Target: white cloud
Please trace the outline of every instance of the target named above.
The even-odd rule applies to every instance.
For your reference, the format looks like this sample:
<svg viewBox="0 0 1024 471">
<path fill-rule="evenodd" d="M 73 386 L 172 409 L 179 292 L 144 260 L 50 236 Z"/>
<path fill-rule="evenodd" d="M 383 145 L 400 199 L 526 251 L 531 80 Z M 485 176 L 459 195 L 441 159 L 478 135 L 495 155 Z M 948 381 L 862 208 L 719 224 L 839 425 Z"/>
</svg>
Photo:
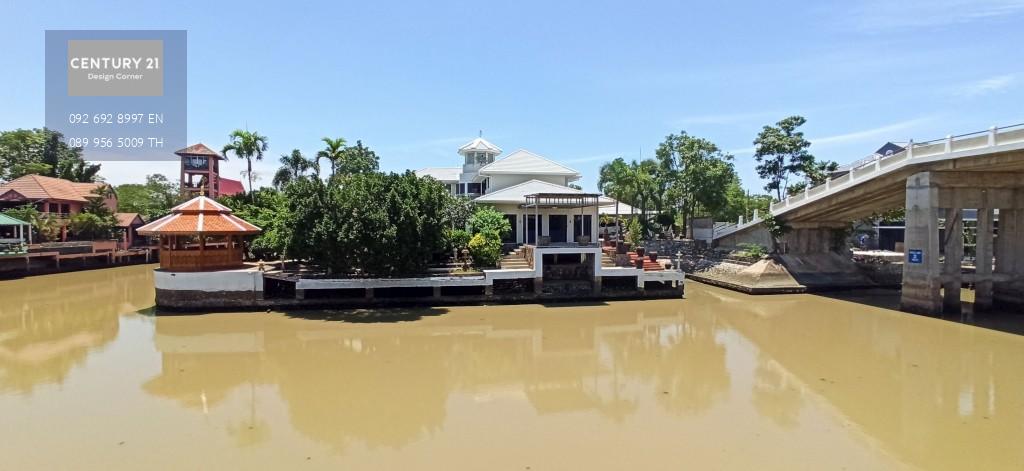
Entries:
<svg viewBox="0 0 1024 471">
<path fill-rule="evenodd" d="M 859 142 L 878 143 L 885 140 L 896 141 L 901 141 L 911 137 L 897 134 L 898 132 L 907 130 L 935 120 L 935 116 L 927 116 L 903 121 L 874 128 L 827 136 L 807 139 L 812 143 L 811 151 L 813 152 L 817 149 L 826 148 L 836 145 Z M 753 154 L 756 147 L 749 147 L 729 150 L 729 154 L 738 155 Z"/>
<path fill-rule="evenodd" d="M 934 117 L 921 117 L 870 129 L 835 135 L 817 138 L 809 138 L 813 146 L 818 147 L 827 147 L 831 145 L 865 141 L 892 140 L 899 141 L 912 136 L 901 136 L 894 133 L 913 128 L 920 125 L 934 120 Z"/>
<path fill-rule="evenodd" d="M 868 0 L 848 11 L 842 21 L 863 32 L 876 32 L 903 29 L 932 28 L 1024 14 L 1024 0 Z"/>
<path fill-rule="evenodd" d="M 953 89 L 953 94 L 957 96 L 969 98 L 981 96 L 1002 91 L 1012 86 L 1016 81 L 1016 76 L 1012 74 L 1005 74 L 963 84 Z"/>
</svg>

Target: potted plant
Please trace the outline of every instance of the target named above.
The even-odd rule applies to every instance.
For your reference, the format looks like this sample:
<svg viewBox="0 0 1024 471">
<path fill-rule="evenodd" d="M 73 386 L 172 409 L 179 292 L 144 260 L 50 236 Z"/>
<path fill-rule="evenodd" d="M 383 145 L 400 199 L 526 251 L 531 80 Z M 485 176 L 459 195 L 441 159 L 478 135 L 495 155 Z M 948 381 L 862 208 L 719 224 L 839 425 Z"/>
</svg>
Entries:
<svg viewBox="0 0 1024 471">
<path fill-rule="evenodd" d="M 628 251 L 627 247 L 625 243 L 621 241 L 616 241 L 615 245 L 617 254 L 626 254 Z"/>
<path fill-rule="evenodd" d="M 635 248 L 635 252 L 636 252 L 639 258 L 643 258 L 645 255 L 645 247 L 641 246 L 639 246 Z"/>
<path fill-rule="evenodd" d="M 644 259 L 641 255 L 635 259 L 634 264 L 635 262 L 635 267 L 639 269 L 643 269 L 644 267 Z"/>
<path fill-rule="evenodd" d="M 649 258 L 652 262 L 656 262 L 658 258 L 658 253 L 654 251 L 648 253 Z"/>
</svg>

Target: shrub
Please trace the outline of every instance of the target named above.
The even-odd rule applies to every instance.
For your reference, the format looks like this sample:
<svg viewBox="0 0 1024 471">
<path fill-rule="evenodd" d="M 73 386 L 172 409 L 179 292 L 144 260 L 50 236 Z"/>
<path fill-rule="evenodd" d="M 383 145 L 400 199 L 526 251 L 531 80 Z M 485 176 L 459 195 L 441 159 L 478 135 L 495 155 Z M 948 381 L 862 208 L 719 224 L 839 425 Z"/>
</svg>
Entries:
<svg viewBox="0 0 1024 471">
<path fill-rule="evenodd" d="M 96 214 L 88 213 L 82 213 L 74 215 L 70 220 L 69 228 L 78 240 L 107 239 L 113 237 L 113 230 L 117 223 L 110 217 L 104 217 Z"/>
<path fill-rule="evenodd" d="M 504 214 L 489 206 L 479 206 L 469 220 L 469 224 L 474 234 L 485 232 L 493 232 L 497 234 L 499 240 L 511 233 L 511 226 L 509 221 Z"/>
<path fill-rule="evenodd" d="M 763 257 L 767 252 L 766 248 L 758 244 L 748 243 L 742 243 L 737 245 L 741 250 L 739 255 L 759 259 Z"/>
<path fill-rule="evenodd" d="M 637 217 L 635 217 L 630 219 L 626 227 L 625 242 L 629 244 L 634 248 L 638 247 L 643 241 L 641 225 Z"/>
<path fill-rule="evenodd" d="M 497 232 L 490 231 L 475 234 L 469 242 L 468 248 L 473 259 L 474 265 L 478 267 L 492 267 L 496 266 L 501 256 L 501 240 Z"/>
<path fill-rule="evenodd" d="M 461 250 L 467 247 L 471 239 L 470 233 L 461 229 L 449 229 L 446 234 L 447 236 L 449 247 L 456 250 Z"/>
</svg>

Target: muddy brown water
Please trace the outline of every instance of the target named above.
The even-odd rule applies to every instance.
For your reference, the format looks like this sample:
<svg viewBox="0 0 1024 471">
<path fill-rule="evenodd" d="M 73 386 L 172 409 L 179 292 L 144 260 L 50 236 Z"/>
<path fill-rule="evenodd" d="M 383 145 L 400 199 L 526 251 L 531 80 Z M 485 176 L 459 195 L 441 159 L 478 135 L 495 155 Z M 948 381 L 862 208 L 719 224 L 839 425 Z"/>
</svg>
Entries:
<svg viewBox="0 0 1024 471">
<path fill-rule="evenodd" d="M 528 305 L 343 312 L 241 313 L 154 317 L 151 265 L 0 281 L 0 469 L 469 469 L 473 470 L 664 469 L 1023 469 L 1024 460 L 1024 336 L 886 310 L 893 293 L 853 293 L 839 297 L 804 295 L 752 297 L 690 282 L 685 300 L 618 302 L 580 306 Z"/>
</svg>

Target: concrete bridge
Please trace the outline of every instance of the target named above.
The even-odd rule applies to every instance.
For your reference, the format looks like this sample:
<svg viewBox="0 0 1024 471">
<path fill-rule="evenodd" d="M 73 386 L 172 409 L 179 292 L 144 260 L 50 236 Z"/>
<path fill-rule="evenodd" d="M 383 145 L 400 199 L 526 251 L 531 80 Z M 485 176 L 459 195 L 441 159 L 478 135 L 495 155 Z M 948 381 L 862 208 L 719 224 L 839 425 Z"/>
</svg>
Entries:
<svg viewBox="0 0 1024 471">
<path fill-rule="evenodd" d="M 902 152 L 861 162 L 842 176 L 771 205 L 770 213 L 792 229 L 781 241 L 784 252 L 791 255 L 838 254 L 845 248 L 845 239 L 836 236 L 854 221 L 900 207 L 907 209 L 905 244 L 907 257 L 904 269 L 902 307 L 907 310 L 931 313 L 960 309 L 959 288 L 961 282 L 974 282 L 978 288 L 975 308 L 984 310 L 994 301 L 1024 306 L 1024 123 L 919 143 L 911 141 Z M 963 249 L 961 213 L 963 209 L 978 209 L 978 266 L 975 274 L 964 276 L 959 271 Z M 744 242 L 770 243 L 761 219 L 755 216 L 754 220 L 716 228 L 713 237 L 719 245 L 733 245 Z M 944 220 L 950 236 L 939 239 L 939 220 Z M 998 237 L 993 238 L 993 220 L 997 210 L 999 221 Z M 950 253 L 944 260 L 939 254 Z"/>
</svg>

